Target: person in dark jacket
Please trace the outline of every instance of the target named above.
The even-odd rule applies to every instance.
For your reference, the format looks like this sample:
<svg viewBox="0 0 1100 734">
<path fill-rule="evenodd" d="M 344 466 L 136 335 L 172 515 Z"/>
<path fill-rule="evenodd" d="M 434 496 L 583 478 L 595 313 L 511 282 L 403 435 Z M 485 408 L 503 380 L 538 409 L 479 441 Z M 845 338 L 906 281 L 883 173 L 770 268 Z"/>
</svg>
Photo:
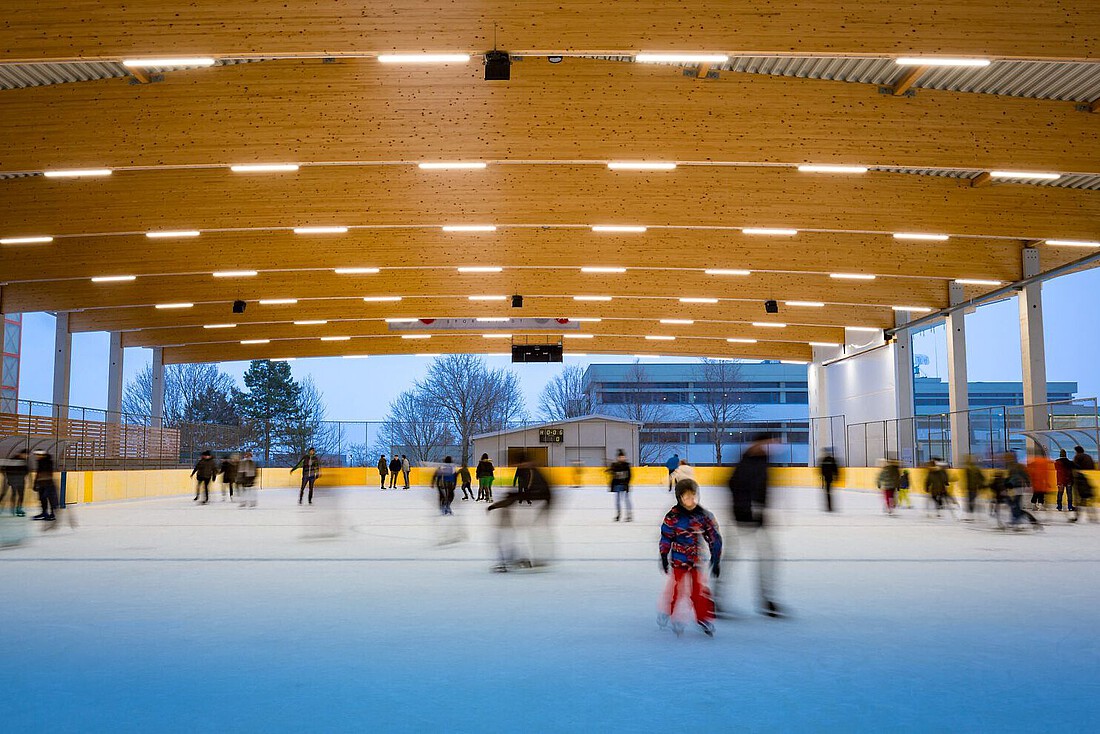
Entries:
<svg viewBox="0 0 1100 734">
<path fill-rule="evenodd" d="M 26 451 L 19 451 L 14 457 L 8 460 L 4 470 L 4 486 L 0 493 L 0 505 L 1 507 L 9 489 L 12 495 L 11 504 L 11 512 L 12 516 L 24 517 L 25 513 L 23 508 L 26 480 L 28 473 L 28 459 Z"/>
<path fill-rule="evenodd" d="M 952 506 L 953 500 L 950 495 L 948 487 L 950 480 L 948 473 L 935 457 L 926 464 L 925 490 L 935 507 L 937 518 L 944 508 Z"/>
<path fill-rule="evenodd" d="M 439 496 L 439 501 L 441 516 L 453 515 L 452 504 L 455 497 L 456 475 L 452 457 L 446 456 L 442 464 L 437 469 L 433 478 L 433 484 L 436 488 Z"/>
<path fill-rule="evenodd" d="M 673 473 L 677 470 L 680 465 L 680 457 L 675 453 L 664 463 L 669 473 L 669 478 L 668 482 L 669 486 L 669 492 L 673 491 L 674 486 L 674 482 L 672 477 Z"/>
<path fill-rule="evenodd" d="M 390 478 L 389 489 L 396 489 L 400 471 L 402 467 L 400 458 L 395 454 L 391 459 L 388 466 Z"/>
<path fill-rule="evenodd" d="M 479 486 L 478 496 L 476 501 L 484 500 L 488 502 L 492 502 L 492 487 L 495 469 L 487 453 L 484 452 L 475 469 L 475 478 L 478 480 Z"/>
<path fill-rule="evenodd" d="M 231 502 L 234 497 L 234 490 L 237 480 L 237 467 L 238 463 L 236 459 L 229 455 L 225 455 L 222 461 L 219 469 L 222 479 L 222 491 L 223 501 L 226 501 L 226 494 L 228 490 L 228 498 Z"/>
<path fill-rule="evenodd" d="M 388 464 L 384 454 L 381 454 L 377 464 L 377 469 L 380 476 L 380 489 L 385 490 L 386 488 L 386 479 L 388 472 Z"/>
<path fill-rule="evenodd" d="M 974 456 L 968 454 L 964 459 L 964 466 L 963 470 L 967 500 L 967 512 L 970 517 L 966 518 L 969 522 L 973 520 L 973 515 L 976 511 L 977 497 L 986 484 L 984 475 L 980 467 L 976 464 Z"/>
<path fill-rule="evenodd" d="M 1075 449 L 1075 455 L 1073 460 L 1074 470 L 1074 492 L 1076 496 L 1075 515 L 1069 520 L 1074 523 L 1080 518 L 1082 510 L 1090 521 L 1097 522 L 1096 510 L 1091 505 L 1093 494 L 1093 489 L 1090 481 L 1085 472 L 1095 471 L 1095 463 L 1091 456 L 1087 454 L 1082 446 L 1078 445 Z"/>
<path fill-rule="evenodd" d="M 475 498 L 471 486 L 472 482 L 470 470 L 466 463 L 463 463 L 458 471 L 458 481 L 460 482 L 463 495 L 463 501 Z"/>
<path fill-rule="evenodd" d="M 672 575 L 662 599 L 658 615 L 658 625 L 664 629 L 672 621 L 673 630 L 679 635 L 683 630 L 683 624 L 672 620 L 684 585 L 690 586 L 690 597 L 697 623 L 707 636 L 713 636 L 715 608 L 711 593 L 699 569 L 701 544 L 705 542 L 709 549 L 711 577 L 719 578 L 722 552 L 722 539 L 715 516 L 697 503 L 698 486 L 693 479 L 681 479 L 675 486 L 677 504 L 667 512 L 662 524 L 659 545 L 661 567 L 666 576 L 672 569 Z"/>
<path fill-rule="evenodd" d="M 755 435 L 753 441 L 744 453 L 729 483 L 732 496 L 733 516 L 738 529 L 738 535 L 755 544 L 761 613 L 773 618 L 781 616 L 782 612 L 775 600 L 775 574 L 777 562 L 774 544 L 767 526 L 768 486 L 768 472 L 769 468 L 768 447 L 777 440 L 773 433 L 766 432 Z"/>
<path fill-rule="evenodd" d="M 209 489 L 211 481 L 217 476 L 218 470 L 217 465 L 210 451 L 203 451 L 190 476 L 195 477 L 197 481 L 194 501 L 198 500 L 201 492 L 203 495 L 203 500 L 201 504 L 206 504 L 209 500 Z"/>
<path fill-rule="evenodd" d="M 832 454 L 831 448 L 827 448 L 823 453 L 822 457 L 819 463 L 819 468 L 824 494 L 825 503 L 827 512 L 834 512 L 832 496 L 832 486 L 839 474 L 839 466 L 835 458 Z"/>
<path fill-rule="evenodd" d="M 308 485 L 309 492 L 308 495 L 308 503 L 312 504 L 316 479 L 320 476 L 320 461 L 314 448 L 310 447 L 305 455 L 304 454 L 291 470 L 291 473 L 300 468 L 302 472 L 301 483 L 298 504 L 302 504 L 305 491 Z"/>
<path fill-rule="evenodd" d="M 1067 453 L 1063 448 L 1059 454 L 1059 458 L 1054 461 L 1057 489 L 1056 506 L 1058 512 L 1063 510 L 1063 495 L 1065 498 L 1067 511 L 1074 512 L 1073 493 L 1074 467 L 1072 460 L 1067 457 Z"/>
<path fill-rule="evenodd" d="M 608 471 L 610 475 L 610 491 L 615 494 L 616 513 L 614 521 L 620 521 L 622 506 L 625 505 L 625 522 L 632 522 L 632 506 L 629 494 L 631 475 L 631 465 L 627 460 L 624 451 L 620 449 L 614 462 L 609 466 Z"/>
<path fill-rule="evenodd" d="M 54 481 L 54 464 L 51 455 L 44 451 L 36 451 L 35 475 L 34 486 L 39 495 L 41 507 L 41 514 L 32 518 L 35 520 L 54 521 L 58 503 L 57 487 Z"/>
<path fill-rule="evenodd" d="M 520 459 L 516 474 L 522 473 L 522 480 L 514 485 L 516 489 L 488 507 L 486 511 L 505 510 L 499 513 L 498 538 L 500 561 L 492 570 L 500 572 L 507 571 L 511 565 L 520 569 L 546 566 L 553 553 L 553 541 L 550 526 L 550 522 L 553 505 L 553 490 L 546 476 L 525 453 Z M 527 528 L 530 551 L 530 557 L 513 561 L 513 527 L 512 506 L 524 502 L 532 506 L 535 514 Z"/>
</svg>

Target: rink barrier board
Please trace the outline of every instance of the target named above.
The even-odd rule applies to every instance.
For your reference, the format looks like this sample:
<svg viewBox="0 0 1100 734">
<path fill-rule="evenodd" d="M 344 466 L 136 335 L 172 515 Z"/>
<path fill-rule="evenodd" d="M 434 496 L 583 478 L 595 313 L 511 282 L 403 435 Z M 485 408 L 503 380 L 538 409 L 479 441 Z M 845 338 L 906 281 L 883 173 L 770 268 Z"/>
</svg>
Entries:
<svg viewBox="0 0 1100 734">
<path fill-rule="evenodd" d="M 187 469 L 173 470 L 97 471 L 66 472 L 66 500 L 71 503 L 87 503 L 161 497 L 194 495 L 196 483 Z M 607 472 L 601 467 L 552 467 L 543 469 L 554 486 L 562 488 L 607 486 Z M 316 483 L 317 487 L 377 487 L 380 483 L 376 468 L 325 468 Z M 821 486 L 817 469 L 801 467 L 774 467 L 768 472 L 773 487 L 812 487 Z M 836 488 L 875 490 L 879 467 L 855 467 L 842 470 Z M 263 469 L 257 485 L 261 490 L 300 487 L 300 473 L 291 474 L 287 468 Z M 641 486 L 666 486 L 669 472 L 663 467 L 638 467 L 632 470 L 632 483 Z M 728 468 L 710 467 L 694 467 L 696 481 L 705 486 L 725 485 L 732 471 Z M 412 468 L 409 481 L 414 487 L 430 484 L 434 468 Z M 508 488 L 513 484 L 514 468 L 498 467 L 495 474 L 494 488 Z M 912 492 L 923 493 L 926 470 L 909 468 Z M 948 471 L 952 479 L 952 492 L 965 491 L 958 469 Z M 1093 486 L 1100 489 L 1100 471 L 1089 473 Z M 220 495 L 222 487 L 220 481 L 211 482 L 211 493 Z M 472 487 L 477 488 L 477 480 L 472 477 Z M 403 479 L 399 478 L 398 487 L 403 486 Z"/>
</svg>

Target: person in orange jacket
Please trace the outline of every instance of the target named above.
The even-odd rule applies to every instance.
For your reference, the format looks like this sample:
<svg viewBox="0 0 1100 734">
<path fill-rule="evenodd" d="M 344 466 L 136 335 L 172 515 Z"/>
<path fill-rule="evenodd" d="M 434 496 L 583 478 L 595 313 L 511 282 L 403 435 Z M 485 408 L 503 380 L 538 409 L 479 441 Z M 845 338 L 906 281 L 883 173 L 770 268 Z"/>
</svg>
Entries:
<svg viewBox="0 0 1100 734">
<path fill-rule="evenodd" d="M 1053 465 L 1041 447 L 1036 447 L 1027 462 L 1027 470 L 1031 480 L 1032 492 L 1032 509 L 1045 509 L 1046 494 L 1050 491 L 1051 478 Z"/>
</svg>

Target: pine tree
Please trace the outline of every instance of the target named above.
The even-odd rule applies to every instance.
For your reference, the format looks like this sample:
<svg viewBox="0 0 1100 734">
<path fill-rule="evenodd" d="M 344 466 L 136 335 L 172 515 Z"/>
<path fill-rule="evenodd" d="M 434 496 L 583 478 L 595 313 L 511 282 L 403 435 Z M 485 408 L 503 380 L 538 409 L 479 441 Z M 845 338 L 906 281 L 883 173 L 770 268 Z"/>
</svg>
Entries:
<svg viewBox="0 0 1100 734">
<path fill-rule="evenodd" d="M 251 362 L 244 376 L 244 381 L 247 391 L 240 394 L 238 411 L 244 420 L 257 434 L 257 448 L 262 454 L 264 464 L 269 464 L 273 448 L 277 448 L 293 422 L 297 417 L 301 388 L 293 379 L 290 366 L 285 362 L 274 362 L 266 360 L 257 360 Z"/>
</svg>

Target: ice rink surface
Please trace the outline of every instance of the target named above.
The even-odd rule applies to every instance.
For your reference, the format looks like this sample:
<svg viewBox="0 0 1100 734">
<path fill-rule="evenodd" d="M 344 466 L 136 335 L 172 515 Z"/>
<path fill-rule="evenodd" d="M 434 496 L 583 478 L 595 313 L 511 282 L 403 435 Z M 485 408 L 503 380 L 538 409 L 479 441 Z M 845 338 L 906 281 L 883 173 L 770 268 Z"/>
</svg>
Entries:
<svg viewBox="0 0 1100 734">
<path fill-rule="evenodd" d="M 463 541 L 439 545 L 454 528 L 435 515 L 434 492 L 366 489 L 320 491 L 312 507 L 299 508 L 294 490 L 266 490 L 253 511 L 217 499 L 198 507 L 188 497 L 85 506 L 72 511 L 80 525 L 36 533 L 21 547 L 0 551 L 3 592 L 3 730 L 11 732 L 318 731 L 500 732 L 855 731 L 1096 731 L 1100 716 L 1100 524 L 1068 525 L 1051 511 L 1045 533 L 1005 533 L 908 509 L 884 518 L 877 494 L 839 492 L 839 514 L 824 514 L 814 490 L 776 489 L 775 535 L 781 562 L 778 599 L 792 616 L 776 621 L 756 614 L 750 562 L 732 560 L 737 532 L 729 524 L 725 489 L 703 488 L 702 503 L 716 513 L 730 548 L 722 572 L 739 618 L 720 622 L 712 640 L 690 626 L 682 639 L 657 628 L 654 612 L 665 581 L 656 561 L 659 524 L 673 497 L 661 488 L 635 489 L 635 523 L 613 523 L 613 497 L 601 488 L 560 489 L 553 527 L 557 560 L 547 571 L 490 573 L 495 553 L 493 526 L 483 503 L 455 501 Z"/>
</svg>

